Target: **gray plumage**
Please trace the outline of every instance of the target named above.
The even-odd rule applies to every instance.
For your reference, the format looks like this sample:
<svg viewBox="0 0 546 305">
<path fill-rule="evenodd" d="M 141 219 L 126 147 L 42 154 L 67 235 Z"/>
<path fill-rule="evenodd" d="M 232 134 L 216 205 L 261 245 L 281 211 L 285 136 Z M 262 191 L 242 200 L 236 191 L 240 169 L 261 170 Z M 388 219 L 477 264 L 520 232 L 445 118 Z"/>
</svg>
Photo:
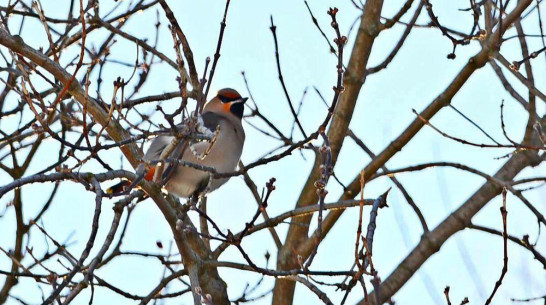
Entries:
<svg viewBox="0 0 546 305">
<path fill-rule="evenodd" d="M 183 153 L 181 160 L 201 165 L 215 168 L 217 172 L 222 173 L 231 172 L 235 170 L 240 159 L 245 139 L 245 134 L 241 123 L 241 119 L 229 112 L 223 113 L 212 107 L 212 109 L 205 108 L 202 116 L 205 127 L 214 132 L 219 125 L 220 130 L 215 142 L 207 156 L 203 159 L 198 158 L 196 154 L 201 156 L 210 145 L 210 142 L 197 142 L 186 148 Z M 185 166 L 180 165 L 173 168 L 173 172 L 164 187 L 172 194 L 181 197 L 189 197 L 193 195 L 199 195 L 205 191 L 210 192 L 218 188 L 226 182 L 229 178 L 214 179 L 209 183 L 210 174 L 208 172 Z M 158 160 L 163 152 L 172 142 L 174 138 L 173 136 L 159 136 L 153 140 L 143 159 L 145 161 Z M 177 158 L 180 154 L 183 145 L 182 141 L 171 154 L 171 158 Z"/>
</svg>

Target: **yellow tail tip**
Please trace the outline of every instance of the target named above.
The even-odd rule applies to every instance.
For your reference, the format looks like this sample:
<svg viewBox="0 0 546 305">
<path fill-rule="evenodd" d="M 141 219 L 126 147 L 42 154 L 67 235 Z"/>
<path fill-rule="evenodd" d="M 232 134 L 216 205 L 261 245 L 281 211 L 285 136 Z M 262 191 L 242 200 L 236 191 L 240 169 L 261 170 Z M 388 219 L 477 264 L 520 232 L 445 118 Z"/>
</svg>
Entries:
<svg viewBox="0 0 546 305">
<path fill-rule="evenodd" d="M 125 189 L 125 188 L 129 186 L 131 182 L 126 180 L 122 180 L 122 181 L 106 189 L 106 194 L 111 195 L 117 193 L 123 192 Z"/>
</svg>

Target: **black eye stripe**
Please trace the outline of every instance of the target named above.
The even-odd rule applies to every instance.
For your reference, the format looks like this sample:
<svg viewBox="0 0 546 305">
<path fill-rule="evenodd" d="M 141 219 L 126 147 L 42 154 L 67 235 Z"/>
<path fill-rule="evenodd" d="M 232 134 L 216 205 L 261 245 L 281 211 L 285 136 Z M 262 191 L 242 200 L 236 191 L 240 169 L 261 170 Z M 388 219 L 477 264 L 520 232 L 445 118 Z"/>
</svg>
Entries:
<svg viewBox="0 0 546 305">
<path fill-rule="evenodd" d="M 235 101 L 241 99 L 241 97 L 239 96 L 232 96 L 218 95 L 218 97 L 222 103 L 226 103 Z"/>
<path fill-rule="evenodd" d="M 220 99 L 222 103 L 227 103 L 232 101 L 235 100 L 228 97 L 221 95 L 219 95 L 219 99 Z"/>
</svg>

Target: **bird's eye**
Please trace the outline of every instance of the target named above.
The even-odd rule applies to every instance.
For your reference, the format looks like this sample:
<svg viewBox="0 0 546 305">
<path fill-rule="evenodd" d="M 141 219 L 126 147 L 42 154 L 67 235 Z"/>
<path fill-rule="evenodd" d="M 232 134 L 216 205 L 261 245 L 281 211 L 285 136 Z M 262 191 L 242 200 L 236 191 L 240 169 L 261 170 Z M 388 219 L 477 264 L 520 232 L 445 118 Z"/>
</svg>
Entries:
<svg viewBox="0 0 546 305">
<path fill-rule="evenodd" d="M 235 99 L 222 95 L 220 95 L 218 96 L 222 103 L 227 103 L 235 100 Z"/>
</svg>

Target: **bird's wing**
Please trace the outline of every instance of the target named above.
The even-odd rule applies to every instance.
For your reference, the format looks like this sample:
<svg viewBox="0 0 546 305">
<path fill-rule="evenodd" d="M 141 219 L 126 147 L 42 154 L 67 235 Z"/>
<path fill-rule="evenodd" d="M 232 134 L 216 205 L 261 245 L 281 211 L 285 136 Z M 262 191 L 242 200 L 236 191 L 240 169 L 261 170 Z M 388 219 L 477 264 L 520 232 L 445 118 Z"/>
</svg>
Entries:
<svg viewBox="0 0 546 305">
<path fill-rule="evenodd" d="M 216 132 L 217 126 L 220 125 L 220 121 L 223 120 L 223 117 L 215 113 L 211 112 L 207 112 L 202 114 L 202 118 L 204 126 L 208 130 L 213 133 Z M 200 155 L 204 154 L 207 149 L 209 149 L 210 143 L 206 141 L 200 141 L 192 144 L 190 148 L 194 154 Z"/>
<path fill-rule="evenodd" d="M 148 161 L 155 161 L 159 160 L 162 154 L 169 146 L 176 137 L 170 136 L 159 136 L 153 139 L 151 144 L 143 158 L 143 160 Z M 184 145 L 185 141 L 181 141 L 174 149 L 167 158 L 175 159 L 180 157 L 181 152 Z M 155 171 L 156 163 L 148 170 L 145 175 L 145 180 L 152 180 Z M 165 169 L 164 174 L 168 173 L 172 171 L 172 164 L 168 163 Z"/>
<path fill-rule="evenodd" d="M 202 115 L 202 117 L 203 121 L 206 128 L 208 129 L 212 132 L 214 132 L 222 119 L 223 119 L 222 116 L 212 112 L 207 112 Z"/>
<path fill-rule="evenodd" d="M 158 136 L 152 140 L 151 144 L 143 158 L 146 161 L 158 160 L 160 157 L 162 153 L 173 140 L 175 138 L 171 136 Z"/>
<path fill-rule="evenodd" d="M 190 144 L 190 147 L 187 147 L 185 142 L 183 139 L 177 146 L 173 151 L 170 156 L 170 158 L 177 159 L 182 159 L 182 154 L 191 153 L 195 155 L 201 155 L 205 153 L 208 148 L 209 150 L 210 143 L 206 142 L 198 142 Z M 222 117 L 214 113 L 211 112 L 207 112 L 202 115 L 203 123 L 206 128 L 212 132 L 215 132 L 217 127 L 220 123 Z M 164 180 L 168 180 L 177 166 L 172 163 L 168 163 L 163 175 Z M 172 140 L 172 136 L 170 140 L 163 148 L 162 151 L 169 145 Z M 184 151 L 184 146 L 186 148 Z M 191 150 L 191 152 L 186 151 Z"/>
</svg>

